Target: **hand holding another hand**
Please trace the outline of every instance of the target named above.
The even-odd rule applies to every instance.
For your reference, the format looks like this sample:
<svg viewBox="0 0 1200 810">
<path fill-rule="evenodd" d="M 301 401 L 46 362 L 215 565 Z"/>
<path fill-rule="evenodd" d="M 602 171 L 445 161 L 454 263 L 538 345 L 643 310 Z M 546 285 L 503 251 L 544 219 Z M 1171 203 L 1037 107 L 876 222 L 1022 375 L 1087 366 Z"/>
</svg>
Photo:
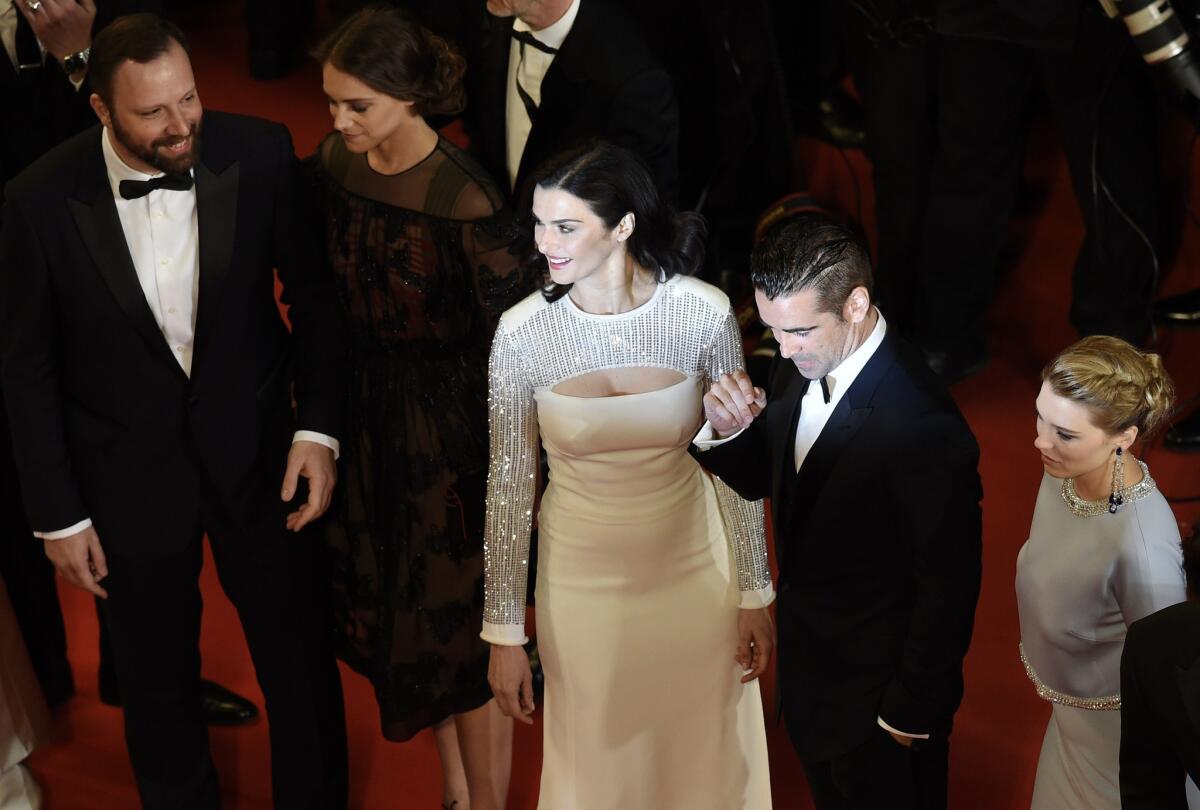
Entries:
<svg viewBox="0 0 1200 810">
<path fill-rule="evenodd" d="M 737 371 L 723 376 L 713 384 L 703 399 L 705 416 L 719 438 L 726 438 L 750 425 L 753 421 L 766 407 L 766 394 L 764 390 L 753 385 L 748 374 L 744 371 Z"/>
<path fill-rule="evenodd" d="M 14 4 L 26 19 L 38 40 L 49 55 L 59 60 L 88 48 L 91 42 L 92 27 L 96 14 L 95 0 L 14 0 Z"/>
</svg>

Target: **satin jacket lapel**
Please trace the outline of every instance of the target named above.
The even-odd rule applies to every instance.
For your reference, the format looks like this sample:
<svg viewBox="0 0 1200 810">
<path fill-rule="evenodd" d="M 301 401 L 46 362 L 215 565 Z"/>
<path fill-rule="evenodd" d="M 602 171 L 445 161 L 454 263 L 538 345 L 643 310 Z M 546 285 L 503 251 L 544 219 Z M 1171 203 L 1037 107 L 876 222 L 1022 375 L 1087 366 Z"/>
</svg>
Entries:
<svg viewBox="0 0 1200 810">
<path fill-rule="evenodd" d="M 1200 735 L 1200 658 L 1187 669 L 1176 667 L 1176 675 L 1178 684 L 1188 720 L 1196 733 Z"/>
<path fill-rule="evenodd" d="M 782 489 L 794 464 L 794 445 L 803 398 L 811 382 L 797 373 L 792 376 L 775 406 L 787 421 L 775 430 L 768 431 L 768 438 L 781 434 L 786 437 L 780 448 L 780 455 L 774 466 L 772 484 L 772 503 L 775 520 L 776 551 L 780 571 L 784 570 L 785 561 L 789 559 L 792 533 L 787 526 L 792 493 L 784 493 Z"/>
<path fill-rule="evenodd" d="M 205 346 L 218 320 L 221 296 L 231 267 L 233 246 L 236 230 L 239 175 L 239 163 L 233 162 L 218 175 L 212 172 L 201 162 L 197 162 L 194 172 L 197 198 L 197 224 L 199 248 L 199 292 L 197 305 L 192 374 L 194 378 L 205 361 Z"/>
<path fill-rule="evenodd" d="M 136 273 L 117 211 L 97 138 L 94 163 L 85 170 L 76 196 L 67 202 L 84 242 L 96 266 L 118 304 L 129 318 L 134 328 L 144 339 L 152 355 L 186 379 L 182 369 L 172 354 L 148 304 Z"/>
<path fill-rule="evenodd" d="M 492 162 L 498 167 L 504 167 L 507 159 L 506 142 L 506 108 L 508 89 L 508 74 L 511 43 L 512 18 L 501 18 L 484 11 L 482 51 L 486 71 L 482 80 L 481 97 L 471 102 L 483 105 L 484 111 L 477 120 L 485 130 L 483 140 Z M 508 187 L 507 170 L 502 174 L 503 186 Z"/>
</svg>

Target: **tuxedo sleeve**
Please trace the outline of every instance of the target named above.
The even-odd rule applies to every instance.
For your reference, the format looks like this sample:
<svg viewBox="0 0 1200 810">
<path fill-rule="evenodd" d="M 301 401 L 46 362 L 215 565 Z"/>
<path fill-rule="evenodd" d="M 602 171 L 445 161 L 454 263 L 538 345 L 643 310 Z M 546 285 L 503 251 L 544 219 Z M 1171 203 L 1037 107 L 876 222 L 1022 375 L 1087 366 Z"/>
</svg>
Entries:
<svg viewBox="0 0 1200 810">
<path fill-rule="evenodd" d="M 761 415 L 748 427 L 727 441 L 709 446 L 692 453 L 699 463 L 744 500 L 757 501 L 769 496 L 771 488 L 771 458 L 765 432 L 765 420 Z"/>
<path fill-rule="evenodd" d="M 1145 651 L 1143 625 L 1135 623 L 1128 632 L 1121 661 L 1120 693 L 1121 697 L 1120 782 L 1121 804 L 1123 810 L 1186 810 L 1185 772 L 1177 756 L 1166 741 L 1166 731 L 1157 723 L 1149 705 L 1150 693 L 1143 681 Z"/>
<path fill-rule="evenodd" d="M 275 262 L 282 288 L 281 300 L 288 308 L 295 358 L 294 396 L 297 406 L 297 427 L 302 431 L 309 431 L 336 438 L 342 435 L 341 424 L 346 378 L 346 340 L 342 312 L 332 271 L 328 264 L 320 215 L 319 193 L 314 183 L 305 180 L 286 128 L 279 126 L 279 142 L 275 216 L 272 224 Z"/>
<path fill-rule="evenodd" d="M 3 341 L 0 369 L 13 446 L 28 522 L 34 531 L 51 532 L 86 521 L 89 516 L 80 497 L 67 444 L 63 422 L 59 375 L 57 310 L 46 257 L 29 216 L 20 203 L 12 200 L 5 204 L 3 232 L 0 236 L 0 335 Z"/>
<path fill-rule="evenodd" d="M 911 543 L 911 577 L 914 589 L 912 617 L 898 670 L 886 688 L 877 714 L 887 724 L 912 736 L 942 730 L 960 703 L 963 690 L 962 666 L 970 641 L 981 576 L 981 487 L 978 471 L 978 446 L 963 420 L 956 412 L 946 411 L 924 415 L 899 436 L 890 456 L 895 466 L 889 473 L 890 504 L 896 521 L 896 541 Z"/>
</svg>

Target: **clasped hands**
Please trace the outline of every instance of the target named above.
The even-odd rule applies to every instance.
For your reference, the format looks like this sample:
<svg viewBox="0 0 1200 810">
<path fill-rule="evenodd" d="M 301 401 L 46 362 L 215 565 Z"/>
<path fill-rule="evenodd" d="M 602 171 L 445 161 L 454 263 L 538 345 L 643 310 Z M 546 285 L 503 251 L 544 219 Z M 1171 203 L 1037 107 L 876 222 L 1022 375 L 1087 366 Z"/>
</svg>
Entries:
<svg viewBox="0 0 1200 810">
<path fill-rule="evenodd" d="M 315 442 L 297 441 L 291 447 L 280 495 L 283 502 L 290 502 L 295 495 L 300 476 L 308 480 L 308 499 L 285 517 L 286 529 L 297 532 L 322 515 L 330 505 L 337 475 L 333 452 L 330 448 Z M 95 528 L 90 526 L 76 533 L 60 539 L 44 540 L 44 550 L 59 574 L 70 584 L 102 598 L 107 598 L 107 591 L 99 584 L 108 574 L 106 558 Z"/>
<path fill-rule="evenodd" d="M 18 0 L 14 4 L 26 19 L 38 40 L 47 53 L 60 60 L 85 49 L 90 46 L 92 26 L 96 15 L 95 0 L 42 0 L 38 3 L 31 3 L 26 0 Z"/>
<path fill-rule="evenodd" d="M 739 370 L 722 376 L 710 388 L 703 398 L 705 416 L 718 438 L 726 438 L 749 426 L 758 415 L 766 408 L 767 400 L 765 391 L 753 385 L 747 372 Z"/>
</svg>

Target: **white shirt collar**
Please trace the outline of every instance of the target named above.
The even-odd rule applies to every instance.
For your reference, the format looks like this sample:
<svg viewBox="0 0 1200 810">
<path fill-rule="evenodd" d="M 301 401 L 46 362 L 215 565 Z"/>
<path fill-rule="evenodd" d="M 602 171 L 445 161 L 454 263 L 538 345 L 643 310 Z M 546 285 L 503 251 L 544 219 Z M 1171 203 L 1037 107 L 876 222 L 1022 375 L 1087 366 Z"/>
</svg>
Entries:
<svg viewBox="0 0 1200 810">
<path fill-rule="evenodd" d="M 830 393 L 831 403 L 836 402 L 852 384 L 883 341 L 887 326 L 883 315 L 876 310 L 878 318 L 875 326 L 864 342 L 826 376 L 826 380 Z M 819 390 L 819 386 L 810 386 L 809 391 Z"/>
<path fill-rule="evenodd" d="M 513 30 L 519 30 L 530 31 L 536 39 L 551 48 L 557 49 L 561 47 L 572 27 L 579 10 L 581 0 L 572 0 L 572 3 L 560 19 L 543 29 L 534 31 L 520 18 L 514 19 Z"/>
</svg>

